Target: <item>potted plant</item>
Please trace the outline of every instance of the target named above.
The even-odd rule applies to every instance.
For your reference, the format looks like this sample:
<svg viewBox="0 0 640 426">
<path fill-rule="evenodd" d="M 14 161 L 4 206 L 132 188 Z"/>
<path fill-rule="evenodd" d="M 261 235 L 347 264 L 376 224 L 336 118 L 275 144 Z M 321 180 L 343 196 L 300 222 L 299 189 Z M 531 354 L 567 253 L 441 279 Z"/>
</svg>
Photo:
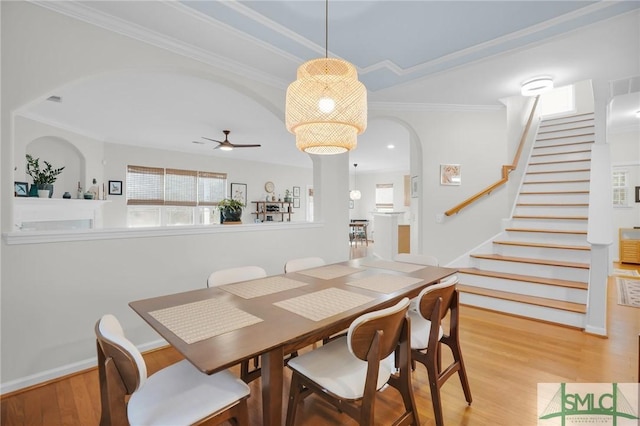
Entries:
<svg viewBox="0 0 640 426">
<path fill-rule="evenodd" d="M 285 191 L 284 202 L 291 202 L 291 197 L 289 189 L 286 189 Z"/>
<path fill-rule="evenodd" d="M 39 158 L 33 158 L 30 154 L 26 154 L 27 166 L 27 173 L 33 180 L 33 185 L 35 185 L 38 190 L 49 190 L 48 198 L 51 198 L 53 193 L 53 184 L 56 180 L 58 175 L 63 171 L 65 167 L 55 168 L 47 161 L 42 162 L 46 165 L 42 170 L 40 169 Z"/>
<path fill-rule="evenodd" d="M 242 211 L 244 204 L 236 199 L 227 198 L 222 200 L 217 204 L 220 209 L 222 214 L 222 223 L 229 222 L 240 222 L 241 220 Z"/>
</svg>

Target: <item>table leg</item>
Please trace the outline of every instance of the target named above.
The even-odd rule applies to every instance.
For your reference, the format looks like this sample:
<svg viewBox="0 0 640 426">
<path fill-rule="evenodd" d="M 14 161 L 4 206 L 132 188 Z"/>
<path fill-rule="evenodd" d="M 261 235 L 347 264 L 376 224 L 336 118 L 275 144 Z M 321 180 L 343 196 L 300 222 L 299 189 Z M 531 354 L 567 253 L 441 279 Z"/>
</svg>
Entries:
<svg viewBox="0 0 640 426">
<path fill-rule="evenodd" d="M 263 426 L 280 426 L 283 424 L 282 419 L 283 397 L 284 365 L 284 354 L 283 347 L 278 347 L 269 352 L 265 353 L 261 355 L 262 367 L 261 371 L 263 422 Z"/>
</svg>

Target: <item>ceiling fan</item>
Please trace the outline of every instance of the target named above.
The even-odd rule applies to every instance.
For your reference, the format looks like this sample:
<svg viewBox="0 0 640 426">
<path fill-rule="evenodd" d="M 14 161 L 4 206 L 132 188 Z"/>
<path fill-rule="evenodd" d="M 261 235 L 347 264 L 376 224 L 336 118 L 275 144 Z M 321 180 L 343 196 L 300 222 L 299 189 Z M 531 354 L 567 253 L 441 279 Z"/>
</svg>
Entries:
<svg viewBox="0 0 640 426">
<path fill-rule="evenodd" d="M 223 130 L 225 137 L 224 141 L 215 140 L 210 138 L 204 137 L 202 138 L 211 141 L 216 142 L 220 144 L 213 149 L 220 149 L 225 151 L 229 151 L 235 148 L 247 148 L 260 147 L 260 144 L 234 144 L 228 141 L 228 136 L 231 130 Z M 203 143 L 201 142 L 193 142 L 196 143 Z"/>
</svg>

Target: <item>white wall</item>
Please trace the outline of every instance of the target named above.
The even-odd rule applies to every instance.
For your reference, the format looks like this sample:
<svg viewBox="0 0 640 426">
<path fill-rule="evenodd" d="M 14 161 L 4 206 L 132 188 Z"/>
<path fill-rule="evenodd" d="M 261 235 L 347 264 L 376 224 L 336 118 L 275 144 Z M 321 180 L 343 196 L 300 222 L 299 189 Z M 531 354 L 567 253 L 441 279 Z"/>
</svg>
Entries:
<svg viewBox="0 0 640 426">
<path fill-rule="evenodd" d="M 635 187 L 640 186 L 640 128 L 636 128 L 621 132 L 617 132 L 608 134 L 608 142 L 610 146 L 610 151 L 612 166 L 612 170 L 627 170 L 629 173 L 630 191 L 629 195 L 630 199 L 630 203 L 628 207 L 614 207 L 613 212 L 614 234 L 612 239 L 613 243 L 611 246 L 610 259 L 619 260 L 619 228 L 631 228 L 640 226 L 640 203 L 635 203 Z"/>
</svg>

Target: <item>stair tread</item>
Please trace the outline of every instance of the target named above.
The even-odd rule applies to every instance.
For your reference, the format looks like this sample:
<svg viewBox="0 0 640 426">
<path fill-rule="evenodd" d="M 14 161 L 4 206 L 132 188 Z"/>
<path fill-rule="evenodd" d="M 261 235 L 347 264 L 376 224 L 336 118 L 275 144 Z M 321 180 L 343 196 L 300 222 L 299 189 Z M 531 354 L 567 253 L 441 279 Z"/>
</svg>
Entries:
<svg viewBox="0 0 640 426">
<path fill-rule="evenodd" d="M 516 232 L 524 232 L 547 233 L 568 234 L 587 235 L 587 231 L 575 230 L 567 230 L 551 229 L 547 229 L 517 228 L 506 228 L 505 231 Z"/>
<path fill-rule="evenodd" d="M 524 175 L 537 174 L 543 174 L 560 173 L 564 173 L 585 172 L 590 172 L 590 169 L 570 169 L 566 170 L 562 170 L 544 171 L 529 171 Z"/>
<path fill-rule="evenodd" d="M 563 143 L 555 144 L 543 145 L 537 146 L 533 146 L 533 149 L 538 149 L 554 147 L 568 146 L 575 145 L 588 144 L 592 144 L 596 142 L 592 140 L 589 141 L 580 141 Z M 548 139 L 543 139 L 537 141 L 542 141 L 542 142 L 555 139 L 556 138 L 552 138 Z"/>
<path fill-rule="evenodd" d="M 596 134 L 592 132 L 593 133 L 585 133 L 572 135 L 562 136 L 547 138 L 536 139 L 536 142 L 540 141 L 544 141 L 562 139 L 572 138 L 577 137 L 589 136 L 593 136 Z"/>
<path fill-rule="evenodd" d="M 591 125 L 586 125 L 575 127 L 568 128 L 564 129 L 550 130 L 543 131 L 539 131 L 538 134 L 546 134 L 558 132 L 576 130 L 588 128 L 593 128 L 595 124 L 589 124 Z M 562 123 L 560 124 L 556 124 L 556 126 L 567 124 L 568 123 Z"/>
<path fill-rule="evenodd" d="M 534 154 L 530 156 L 533 157 L 541 157 L 545 156 L 564 155 L 573 154 L 584 153 L 588 153 L 592 151 L 590 150 L 577 150 L 575 151 L 568 151 L 554 152 L 542 154 Z"/>
<path fill-rule="evenodd" d="M 541 127 L 545 126 L 565 124 L 590 120 L 594 119 L 594 112 L 588 112 L 586 113 L 568 115 L 561 117 L 551 118 L 547 118 L 541 121 Z M 560 123 L 551 123 L 553 122 L 557 122 L 560 121 Z M 569 120 L 571 121 L 561 121 L 563 120 Z M 576 119 L 578 120 L 571 120 Z"/>
<path fill-rule="evenodd" d="M 551 216 L 529 215 L 514 215 L 513 218 L 516 219 L 533 219 L 556 220 L 586 220 L 589 218 L 586 216 Z"/>
<path fill-rule="evenodd" d="M 524 194 L 526 195 L 545 194 L 552 194 L 556 195 L 565 194 L 587 194 L 590 192 L 588 191 L 523 191 L 519 193 L 521 194 L 520 195 Z"/>
<path fill-rule="evenodd" d="M 458 272 L 472 275 L 476 275 L 496 278 L 500 278 L 512 280 L 543 284 L 561 287 L 573 288 L 586 290 L 588 287 L 588 283 L 584 282 L 541 277 L 526 275 L 483 270 L 476 268 L 461 268 Z"/>
<path fill-rule="evenodd" d="M 551 308 L 584 314 L 586 313 L 586 305 L 582 304 L 538 297 L 525 295 L 514 293 L 469 286 L 461 284 L 457 284 L 456 288 L 461 292 L 496 298 L 523 303 Z"/>
<path fill-rule="evenodd" d="M 589 162 L 592 160 L 590 159 L 579 159 L 577 160 L 567 160 L 557 161 L 537 162 L 530 162 L 528 166 L 539 165 L 560 164 L 569 163 L 585 162 Z"/>
<path fill-rule="evenodd" d="M 520 246 L 527 247 L 535 247 L 557 249 L 580 250 L 589 251 L 591 246 L 577 245 L 551 244 L 549 243 L 538 243 L 534 242 L 516 241 L 497 240 L 492 242 L 495 244 L 504 245 Z"/>
<path fill-rule="evenodd" d="M 543 181 L 526 181 L 522 183 L 524 184 L 551 184 L 572 183 L 579 183 L 590 182 L 590 180 L 586 179 L 582 179 L 578 180 L 563 180 Z"/>
<path fill-rule="evenodd" d="M 495 254 L 472 254 L 471 257 L 481 259 L 503 261 L 524 263 L 531 264 L 554 266 L 582 269 L 589 269 L 589 264 L 585 263 L 541 259 L 506 256 Z"/>
<path fill-rule="evenodd" d="M 588 207 L 588 203 L 517 203 L 516 206 L 544 207 Z"/>
</svg>

